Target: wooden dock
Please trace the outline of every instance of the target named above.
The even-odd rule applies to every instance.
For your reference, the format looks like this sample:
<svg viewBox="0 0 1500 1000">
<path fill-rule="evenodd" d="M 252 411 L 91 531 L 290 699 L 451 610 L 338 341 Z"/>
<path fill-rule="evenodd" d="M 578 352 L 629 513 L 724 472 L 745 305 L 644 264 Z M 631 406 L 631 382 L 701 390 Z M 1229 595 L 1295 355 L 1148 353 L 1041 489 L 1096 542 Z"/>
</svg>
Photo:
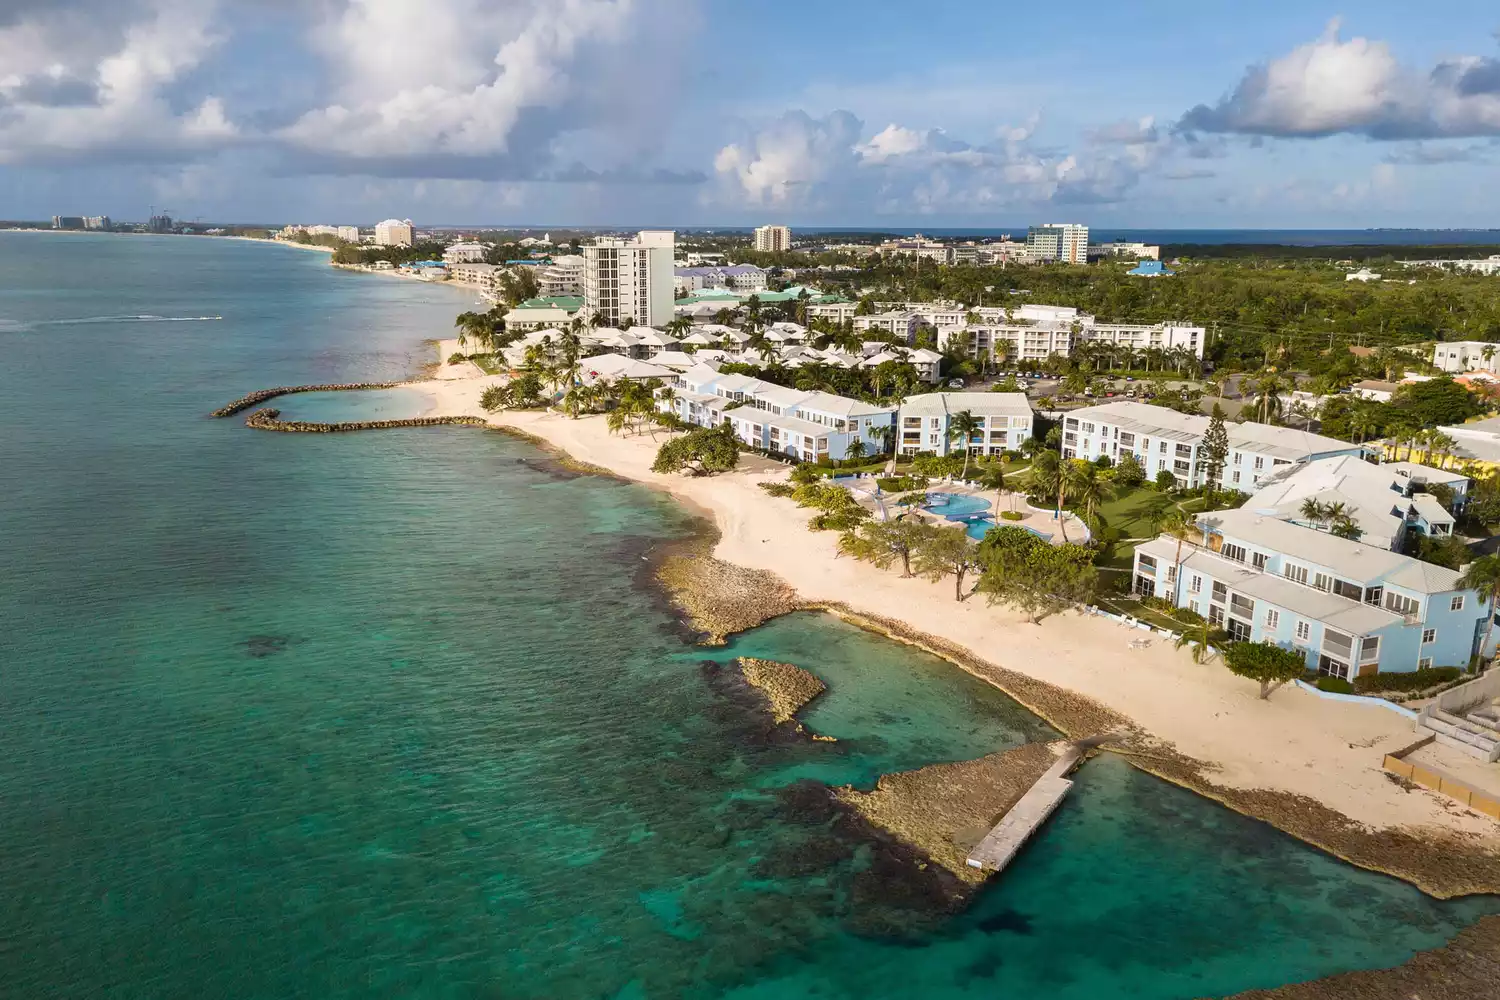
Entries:
<svg viewBox="0 0 1500 1000">
<path fill-rule="evenodd" d="M 1074 783 L 1066 777 L 1076 765 L 1086 751 L 1086 747 L 1076 744 L 1070 746 L 972 850 L 966 860 L 970 867 L 998 872 L 1005 867 L 1056 809 Z"/>
</svg>

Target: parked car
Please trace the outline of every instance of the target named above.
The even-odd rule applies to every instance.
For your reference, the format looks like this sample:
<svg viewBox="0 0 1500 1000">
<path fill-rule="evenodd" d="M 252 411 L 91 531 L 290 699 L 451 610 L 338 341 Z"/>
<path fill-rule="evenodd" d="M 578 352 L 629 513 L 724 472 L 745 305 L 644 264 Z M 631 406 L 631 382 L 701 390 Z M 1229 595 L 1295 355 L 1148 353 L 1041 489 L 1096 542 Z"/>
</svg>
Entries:
<svg viewBox="0 0 1500 1000">
<path fill-rule="evenodd" d="M 1134 382 L 1135 378 L 1132 376 L 1128 376 L 1123 379 L 1127 382 Z"/>
<path fill-rule="evenodd" d="M 960 378 L 949 379 L 947 385 L 951 388 L 961 389 L 967 385 L 964 380 Z"/>
</svg>

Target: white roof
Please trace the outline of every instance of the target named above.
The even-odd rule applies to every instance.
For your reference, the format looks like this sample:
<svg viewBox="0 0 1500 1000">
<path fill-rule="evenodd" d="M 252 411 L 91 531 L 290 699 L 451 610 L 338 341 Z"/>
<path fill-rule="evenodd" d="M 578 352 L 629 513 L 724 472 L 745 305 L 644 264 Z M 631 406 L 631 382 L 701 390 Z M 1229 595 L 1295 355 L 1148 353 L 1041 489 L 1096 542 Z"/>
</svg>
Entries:
<svg viewBox="0 0 1500 1000">
<path fill-rule="evenodd" d="M 895 406 L 880 406 L 859 400 L 822 391 L 814 391 L 798 404 L 799 410 L 806 411 L 810 410 L 827 413 L 848 418 L 880 414 L 889 414 L 895 410 Z"/>
<path fill-rule="evenodd" d="M 1360 636 L 1403 621 L 1403 617 L 1386 609 L 1299 584 L 1278 575 L 1258 571 L 1195 546 L 1183 546 L 1183 572 L 1196 570 L 1224 583 L 1229 589 L 1254 599 L 1266 601 L 1305 617 Z M 1138 547 L 1138 551 L 1154 557 L 1162 564 L 1172 564 L 1176 557 L 1177 539 L 1164 535 Z"/>
<path fill-rule="evenodd" d="M 1383 468 L 1391 469 L 1415 482 L 1436 483 L 1455 485 L 1468 482 L 1468 477 L 1455 471 L 1438 469 L 1417 463 L 1405 461 L 1383 463 Z"/>
<path fill-rule="evenodd" d="M 651 363 L 681 371 L 686 371 L 700 364 L 709 363 L 708 359 L 699 359 L 682 351 L 664 350 L 655 355 L 651 359 Z"/>
<path fill-rule="evenodd" d="M 584 381 L 591 383 L 601 378 L 624 378 L 634 380 L 657 378 L 669 381 L 675 378 L 676 373 L 669 368 L 615 354 L 604 354 L 586 359 L 580 363 L 584 373 Z"/>
<path fill-rule="evenodd" d="M 1410 505 L 1404 494 L 1409 481 L 1387 467 L 1375 466 L 1353 456 L 1339 456 L 1285 467 L 1263 480 L 1258 490 L 1243 507 L 1260 512 L 1268 512 L 1284 520 L 1303 520 L 1300 509 L 1305 500 L 1314 499 L 1321 503 L 1343 503 L 1347 511 L 1365 534 L 1359 541 L 1388 548 L 1404 533 L 1404 513 Z"/>
<path fill-rule="evenodd" d="M 1328 533 L 1292 524 L 1247 508 L 1209 512 L 1198 516 L 1199 523 L 1209 525 L 1215 532 L 1254 544 L 1262 548 L 1326 567 L 1357 582 L 1385 581 L 1418 593 L 1439 593 L 1454 590 L 1459 572 L 1373 546 L 1369 546 Z"/>
<path fill-rule="evenodd" d="M 1069 412 L 1067 418 L 1102 422 L 1151 437 L 1186 442 L 1199 440 L 1205 435 L 1211 421 L 1207 416 L 1191 414 L 1136 401 L 1114 401 Z M 1225 421 L 1226 436 L 1232 449 L 1246 450 L 1291 460 L 1304 459 L 1317 455 L 1353 451 L 1360 447 L 1351 443 L 1291 428 L 1250 422 L 1240 423 Z"/>
<path fill-rule="evenodd" d="M 978 417 L 995 416 L 1031 416 L 1032 409 L 1024 393 L 992 392 L 941 392 L 908 396 L 900 406 L 901 416 L 944 416 L 966 411 Z"/>
</svg>

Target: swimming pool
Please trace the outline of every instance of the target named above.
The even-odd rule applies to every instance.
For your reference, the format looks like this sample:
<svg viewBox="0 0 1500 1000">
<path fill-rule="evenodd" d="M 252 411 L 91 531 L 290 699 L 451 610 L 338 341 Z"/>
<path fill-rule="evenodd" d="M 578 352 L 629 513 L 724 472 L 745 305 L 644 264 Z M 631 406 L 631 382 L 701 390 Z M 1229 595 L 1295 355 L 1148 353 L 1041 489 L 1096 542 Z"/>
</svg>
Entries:
<svg viewBox="0 0 1500 1000">
<path fill-rule="evenodd" d="M 951 520 L 965 520 L 973 516 L 990 510 L 992 505 L 989 501 L 975 496 L 936 492 L 927 494 L 923 508 Z"/>
<path fill-rule="evenodd" d="M 966 530 L 969 537 L 978 540 L 983 540 L 987 532 L 996 526 L 996 519 L 992 516 L 987 515 L 979 517 L 968 519 Z M 1035 535 L 1045 541 L 1051 541 L 1053 535 L 1022 523 L 1006 521 L 1006 525 L 1020 528 Z"/>
</svg>

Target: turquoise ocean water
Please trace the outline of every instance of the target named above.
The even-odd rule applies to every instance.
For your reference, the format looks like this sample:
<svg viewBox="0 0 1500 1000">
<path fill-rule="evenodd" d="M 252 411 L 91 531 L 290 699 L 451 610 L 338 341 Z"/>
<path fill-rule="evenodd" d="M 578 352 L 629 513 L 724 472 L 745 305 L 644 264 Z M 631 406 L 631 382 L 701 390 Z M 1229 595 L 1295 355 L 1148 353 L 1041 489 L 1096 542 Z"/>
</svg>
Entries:
<svg viewBox="0 0 1500 1000">
<path fill-rule="evenodd" d="M 455 290 L 333 271 L 318 254 L 220 240 L 0 234 L 0 995 L 11 997 L 679 997 L 1188 998 L 1400 962 L 1500 906 L 1491 898 L 1439 903 L 1394 880 L 1348 868 L 1269 829 L 1103 758 L 1084 766 L 1075 793 L 1013 867 L 961 914 L 943 915 L 901 858 L 828 812 L 816 783 L 871 783 L 881 772 L 970 757 L 1049 734 L 1015 703 L 939 661 L 816 615 L 791 615 L 713 651 L 693 647 L 643 580 L 644 555 L 692 528 L 674 504 L 642 487 L 561 472 L 535 449 L 495 433 L 450 427 L 320 437 L 257 433 L 203 414 L 248 390 L 271 384 L 398 379 L 412 372 L 470 299 Z M 805 719 L 837 744 L 777 736 L 718 665 L 745 653 L 801 663 L 831 686 Z M 278 403 L 297 419 L 389 418 L 422 401 L 334 394 Z"/>
</svg>

